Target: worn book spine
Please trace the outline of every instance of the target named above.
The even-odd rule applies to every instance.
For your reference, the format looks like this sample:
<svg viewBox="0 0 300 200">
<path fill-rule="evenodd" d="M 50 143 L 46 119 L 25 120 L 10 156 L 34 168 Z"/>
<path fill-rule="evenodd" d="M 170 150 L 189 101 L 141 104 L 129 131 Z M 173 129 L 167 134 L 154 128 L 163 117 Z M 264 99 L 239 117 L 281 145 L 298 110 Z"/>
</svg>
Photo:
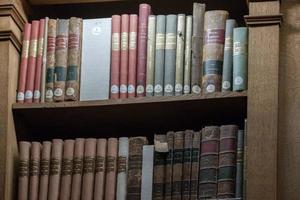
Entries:
<svg viewBox="0 0 300 200">
<path fill-rule="evenodd" d="M 240 91 L 245 90 L 247 89 L 247 85 L 248 61 L 248 29 L 249 28 L 245 27 L 234 28 L 233 39 L 233 91 Z"/>
<path fill-rule="evenodd" d="M 62 162 L 61 181 L 60 194 L 59 199 L 62 200 L 69 200 L 71 195 L 72 174 L 73 168 L 73 161 L 74 149 L 74 145 L 75 141 L 70 139 L 64 141 L 63 152 Z"/>
<path fill-rule="evenodd" d="M 47 200 L 48 191 L 49 179 L 50 162 L 51 150 L 51 142 L 47 141 L 44 141 L 42 144 L 42 149 L 40 165 L 40 175 L 39 190 L 39 194 L 38 199 L 41 200 Z"/>
<path fill-rule="evenodd" d="M 202 67 L 203 50 L 204 20 L 204 15 L 206 7 L 205 4 L 195 3 L 193 5 L 193 24 L 192 45 L 192 57 L 191 78 L 191 92 L 195 94 L 200 94 L 201 90 Z"/>
<path fill-rule="evenodd" d="M 31 32 L 29 48 L 29 54 L 27 72 L 26 79 L 25 98 L 25 102 L 28 103 L 32 103 L 33 101 L 33 97 L 34 83 L 36 66 L 36 62 L 38 43 L 38 38 L 39 26 L 39 22 L 38 20 L 34 20 L 32 21 Z"/>
<path fill-rule="evenodd" d="M 203 90 L 204 93 L 209 93 L 221 91 L 222 77 L 223 56 L 224 52 L 225 32 L 226 20 L 229 15 L 227 11 L 217 10 L 213 11 L 208 11 L 205 13 L 204 26 L 204 32 L 205 34 L 203 52 L 203 76 L 202 80 Z"/>
<path fill-rule="evenodd" d="M 219 158 L 218 181 L 218 198 L 222 199 L 230 198 L 234 198 L 235 196 L 235 183 L 236 161 L 236 147 L 237 143 L 236 143 L 238 128 L 236 125 L 225 125 L 220 127 L 220 135 Z"/>
<path fill-rule="evenodd" d="M 117 183 L 116 200 L 126 200 L 127 192 L 127 179 L 128 159 L 129 147 L 128 138 L 126 137 L 122 137 L 120 138 L 119 139 L 118 159 L 117 164 Z"/>
<path fill-rule="evenodd" d="M 137 57 L 137 41 L 138 21 L 138 16 L 135 14 L 131 14 L 130 16 L 129 35 L 129 52 L 128 71 L 128 98 L 132 98 L 136 96 L 136 77 Z"/>
<path fill-rule="evenodd" d="M 63 146 L 63 140 L 59 139 L 53 139 L 52 142 L 51 156 L 50 165 L 50 172 L 49 183 L 48 196 L 48 200 L 55 200 L 59 199 L 60 182 L 61 176 L 61 166 L 62 162 Z"/>
<path fill-rule="evenodd" d="M 38 196 L 39 182 L 40 171 L 41 145 L 39 142 L 32 142 L 31 144 L 30 155 L 29 178 L 30 176 L 29 187 L 29 200 L 38 200 Z"/>
<path fill-rule="evenodd" d="M 166 20 L 166 16 L 164 15 L 159 15 L 157 16 L 156 25 L 156 38 L 155 43 L 156 41 L 155 48 L 155 62 L 154 89 L 154 96 L 163 96 L 164 76 L 164 69 L 165 49 L 165 40 Z"/>
<path fill-rule="evenodd" d="M 223 92 L 232 90 L 232 81 L 233 61 L 233 30 L 236 26 L 237 25 L 236 20 L 232 19 L 228 19 L 227 21 L 226 19 L 225 41 L 224 48 L 223 70 L 222 77 L 222 90 Z"/>
<path fill-rule="evenodd" d="M 243 141 L 244 143 L 243 148 L 244 146 L 243 150 L 243 154 L 242 152 L 243 158 L 242 162 L 243 164 L 243 176 L 242 181 L 243 179 L 242 185 L 243 199 L 246 199 L 246 195 L 247 191 L 246 192 L 247 180 L 247 119 L 245 119 L 244 122 L 244 132 L 242 129 L 241 132 L 243 131 L 244 133 Z"/>
<path fill-rule="evenodd" d="M 30 40 L 31 30 L 31 25 L 30 23 L 26 23 L 24 26 L 23 38 L 22 49 L 20 65 L 19 70 L 18 90 L 17 97 L 17 102 L 19 103 L 23 103 L 25 99 L 25 94 L 26 80 L 28 63 L 29 49 Z"/>
<path fill-rule="evenodd" d="M 48 33 L 48 25 L 49 19 L 47 16 L 45 19 L 45 26 L 43 40 L 44 40 L 43 47 L 42 63 L 41 76 L 41 83 L 40 88 L 41 92 L 40 96 L 42 104 L 43 103 L 45 102 L 45 95 L 46 77 L 46 71 L 47 55 L 47 51 L 48 39 L 47 41 Z"/>
<path fill-rule="evenodd" d="M 192 157 L 191 176 L 191 182 L 190 199 L 193 200 L 197 200 L 198 196 L 198 188 L 199 176 L 200 160 L 200 156 L 201 138 L 201 131 L 199 132 L 195 132 L 193 133 L 192 150 Z"/>
<path fill-rule="evenodd" d="M 96 162 L 95 165 L 95 177 L 94 196 L 94 200 L 103 200 L 104 198 L 105 180 L 106 160 L 107 144 L 107 140 L 105 139 L 98 139 L 97 142 Z"/>
<path fill-rule="evenodd" d="M 80 200 L 81 194 L 82 172 L 83 174 L 83 161 L 84 153 L 85 139 L 81 138 L 76 138 L 75 141 L 74 149 L 73 162 L 72 182 L 71 189 L 71 200 Z"/>
<path fill-rule="evenodd" d="M 144 200 L 152 200 L 153 182 L 153 173 L 154 155 L 154 145 L 144 145 L 143 148 L 142 170 L 141 189 L 141 199 Z"/>
<path fill-rule="evenodd" d="M 154 92 L 154 78 L 155 68 L 154 70 L 155 64 L 155 49 L 156 29 L 156 16 L 152 15 L 150 15 L 148 19 L 148 30 L 147 49 L 147 54 L 146 73 L 146 96 L 153 96 Z"/>
<path fill-rule="evenodd" d="M 105 200 L 115 200 L 116 196 L 116 185 L 117 179 L 116 181 L 117 171 L 117 166 L 118 146 L 118 139 L 116 138 L 109 138 L 108 141 L 107 156 L 106 175 L 105 194 Z"/>
<path fill-rule="evenodd" d="M 172 183 L 173 165 L 173 160 L 174 142 L 174 132 L 171 131 L 167 133 L 168 152 L 167 155 L 166 159 L 165 174 L 165 187 L 164 196 L 165 200 L 171 200 L 172 198 Z"/>
<path fill-rule="evenodd" d="M 18 185 L 18 200 L 27 200 L 28 198 L 28 194 L 29 176 L 29 167 L 30 153 L 30 149 L 31 143 L 22 141 L 20 142 L 19 143 L 19 158 Z"/>
<path fill-rule="evenodd" d="M 189 94 L 191 91 L 191 66 L 192 48 L 192 31 L 193 27 L 192 26 L 193 22 L 193 18 L 191 15 L 186 17 L 185 42 L 184 64 L 183 81 L 183 93 L 185 94 Z"/>
<path fill-rule="evenodd" d="M 54 79 L 55 59 L 56 39 L 57 20 L 53 19 L 49 19 L 48 24 L 47 46 L 47 50 L 46 67 L 46 75 L 45 94 L 45 101 L 48 102 L 52 102 L 53 100 Z"/>
<path fill-rule="evenodd" d="M 64 101 L 65 95 L 65 90 L 67 73 L 68 55 L 68 42 L 69 24 L 69 20 L 63 19 L 58 19 L 57 24 L 57 35 L 56 39 L 55 60 L 54 81 L 54 93 L 53 100 L 57 102 L 59 102 Z"/>
<path fill-rule="evenodd" d="M 176 58 L 176 43 L 177 35 L 176 37 L 177 29 L 177 15 L 167 15 L 166 20 L 166 30 L 165 51 L 165 60 L 164 81 L 164 95 L 167 96 L 173 96 L 174 94 L 175 78 Z"/>
<path fill-rule="evenodd" d="M 244 131 L 242 130 L 238 130 L 237 137 L 237 148 L 236 167 L 236 171 L 235 190 L 235 197 L 238 198 L 243 198 L 243 182 L 244 184 L 243 175 L 243 170 L 244 152 Z"/>
<path fill-rule="evenodd" d="M 128 90 L 128 53 L 129 53 L 128 49 L 129 37 L 129 15 L 127 14 L 123 14 L 121 17 L 121 54 L 120 61 L 121 59 L 120 68 L 120 98 L 123 99 L 127 98 Z"/>
<path fill-rule="evenodd" d="M 82 27 L 82 19 L 80 18 L 71 17 L 69 20 L 69 25 L 68 46 L 68 53 L 67 68 L 66 87 L 65 96 L 65 100 L 69 100 L 76 101 L 79 99 L 80 87 L 79 80 L 80 82 L 80 71 L 81 53 L 81 49 Z"/>
<path fill-rule="evenodd" d="M 137 63 L 137 92 L 136 90 L 137 97 L 141 97 L 145 96 L 146 78 L 146 69 L 147 49 L 147 43 L 148 23 L 148 18 L 150 14 L 151 10 L 151 9 L 150 5 L 146 4 L 140 4 L 139 7 L 139 13 L 138 34 L 138 42 Z"/>
<path fill-rule="evenodd" d="M 174 135 L 174 142 L 173 161 L 173 165 L 172 184 L 172 200 L 181 200 L 182 196 L 182 173 L 183 169 L 184 145 L 184 132 L 175 132 Z"/>
<path fill-rule="evenodd" d="M 182 200 L 188 200 L 190 199 L 191 187 L 191 183 L 192 157 L 193 138 L 193 133 L 195 133 L 191 130 L 186 130 L 184 133 L 184 145 L 183 162 L 183 166 L 182 185 Z"/>
<path fill-rule="evenodd" d="M 142 161 L 143 145 L 147 145 L 148 141 L 146 137 L 131 137 L 133 138 L 129 138 L 129 158 L 128 167 L 127 188 L 127 199 L 130 200 L 140 200 L 141 198 L 141 188 L 142 168 Z"/>
<path fill-rule="evenodd" d="M 203 199 L 212 198 L 216 198 L 217 196 L 217 183 L 218 161 L 219 143 L 220 135 L 220 131 L 219 127 L 215 126 L 210 126 L 203 128 L 201 132 L 202 136 L 201 143 L 201 148 L 200 169 L 198 194 L 198 198 Z"/>
</svg>

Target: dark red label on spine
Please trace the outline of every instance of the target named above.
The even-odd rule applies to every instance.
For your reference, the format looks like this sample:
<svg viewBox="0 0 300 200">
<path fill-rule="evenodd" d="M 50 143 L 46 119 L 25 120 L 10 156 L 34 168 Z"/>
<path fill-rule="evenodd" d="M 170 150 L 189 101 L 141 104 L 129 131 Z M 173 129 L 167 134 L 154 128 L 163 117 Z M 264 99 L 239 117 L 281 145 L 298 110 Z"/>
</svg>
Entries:
<svg viewBox="0 0 300 200">
<path fill-rule="evenodd" d="M 225 40 L 225 30 L 223 29 L 209 29 L 207 30 L 206 30 L 204 34 L 205 34 L 205 38 L 204 42 L 205 46 L 207 44 L 216 44 L 214 43 L 220 44 L 224 44 Z"/>
</svg>

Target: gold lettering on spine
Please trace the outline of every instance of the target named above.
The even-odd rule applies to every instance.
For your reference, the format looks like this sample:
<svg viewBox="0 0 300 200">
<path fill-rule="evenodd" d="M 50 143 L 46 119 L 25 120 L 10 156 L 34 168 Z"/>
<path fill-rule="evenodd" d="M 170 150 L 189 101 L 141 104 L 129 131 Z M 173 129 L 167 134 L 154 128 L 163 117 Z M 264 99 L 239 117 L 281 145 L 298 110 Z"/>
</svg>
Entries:
<svg viewBox="0 0 300 200">
<path fill-rule="evenodd" d="M 72 175 L 73 165 L 73 160 L 71 159 L 63 159 L 62 164 L 62 175 Z"/>
<path fill-rule="evenodd" d="M 22 56 L 24 58 L 28 58 L 29 52 L 29 40 L 25 40 L 23 41 Z"/>
<path fill-rule="evenodd" d="M 42 159 L 40 165 L 40 175 L 44 176 L 45 175 L 49 175 L 49 173 L 50 161 L 45 159 Z"/>
<path fill-rule="evenodd" d="M 19 177 L 21 177 L 28 176 L 29 174 L 29 161 L 27 160 L 20 160 L 19 163 Z"/>
<path fill-rule="evenodd" d="M 127 171 L 127 167 L 126 169 L 127 163 L 127 158 L 123 156 L 119 156 L 118 159 L 118 173 L 125 172 Z"/>
<path fill-rule="evenodd" d="M 74 158 L 73 161 L 73 174 L 81 174 L 83 170 L 83 159 L 81 158 Z"/>
<path fill-rule="evenodd" d="M 137 48 L 137 33 L 135 32 L 130 32 L 129 39 L 129 49 L 133 50 Z"/>
<path fill-rule="evenodd" d="M 107 172 L 111 172 L 115 171 L 115 167 L 116 157 L 110 156 L 108 156 L 107 159 Z"/>
<path fill-rule="evenodd" d="M 96 162 L 95 171 L 96 173 L 100 172 L 104 172 L 105 166 L 105 157 L 101 156 L 97 156 L 96 158 Z"/>
<path fill-rule="evenodd" d="M 118 33 L 113 33 L 112 36 L 112 50 L 115 51 L 120 51 L 120 34 Z"/>
<path fill-rule="evenodd" d="M 166 36 L 166 44 L 165 48 L 171 50 L 177 49 L 176 48 L 176 41 L 177 37 L 176 34 L 172 33 L 167 33 Z"/>
<path fill-rule="evenodd" d="M 126 50 L 128 49 L 128 33 L 126 32 L 122 32 L 121 37 L 121 49 L 125 51 Z"/>
<path fill-rule="evenodd" d="M 86 156 L 85 158 L 84 156 L 84 162 L 83 171 L 85 174 L 88 173 L 94 173 L 95 167 L 95 158 L 90 156 Z"/>
<path fill-rule="evenodd" d="M 39 176 L 39 170 L 40 162 L 36 160 L 31 160 L 30 163 L 30 167 L 29 172 L 30 176 Z"/>
<path fill-rule="evenodd" d="M 50 175 L 58 175 L 60 171 L 60 168 L 61 160 L 56 158 L 52 158 L 54 159 L 51 159 L 50 170 Z"/>
<path fill-rule="evenodd" d="M 29 52 L 29 56 L 34 57 L 38 56 L 37 55 L 37 39 L 33 39 L 35 40 L 31 40 L 30 43 Z"/>
<path fill-rule="evenodd" d="M 43 46 L 44 40 L 45 39 L 41 38 L 38 40 L 38 49 L 37 54 L 38 56 L 42 56 L 43 54 L 43 48 L 44 44 Z"/>
</svg>

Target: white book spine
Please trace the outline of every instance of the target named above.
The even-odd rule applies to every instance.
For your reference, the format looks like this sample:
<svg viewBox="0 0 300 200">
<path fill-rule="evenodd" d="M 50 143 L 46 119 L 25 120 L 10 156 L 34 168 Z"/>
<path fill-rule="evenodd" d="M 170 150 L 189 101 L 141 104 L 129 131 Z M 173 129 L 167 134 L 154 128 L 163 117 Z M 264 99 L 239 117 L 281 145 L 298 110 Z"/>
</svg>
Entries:
<svg viewBox="0 0 300 200">
<path fill-rule="evenodd" d="M 118 168 L 117 181 L 117 185 L 116 200 L 126 200 L 127 192 L 127 179 L 128 161 L 128 152 L 129 154 L 128 138 L 126 137 L 122 137 L 120 138 L 119 139 L 118 161 Z"/>
<path fill-rule="evenodd" d="M 48 28 L 48 24 L 49 18 L 47 17 L 45 18 L 45 22 L 44 39 L 43 53 L 42 60 L 42 68 L 41 85 L 41 103 L 45 102 L 45 91 L 46 75 L 46 70 L 47 54 L 47 44 Z"/>
<path fill-rule="evenodd" d="M 192 16 L 187 16 L 186 19 L 186 25 L 185 50 L 184 69 L 184 82 L 183 93 L 185 94 L 189 94 L 191 91 L 191 56 L 192 50 L 191 52 L 192 34 Z"/>
<path fill-rule="evenodd" d="M 152 200 L 152 195 L 153 177 L 153 173 L 154 155 L 154 145 L 144 145 L 143 148 L 143 153 L 142 168 L 142 172 L 141 191 L 141 199 L 144 200 Z"/>
</svg>

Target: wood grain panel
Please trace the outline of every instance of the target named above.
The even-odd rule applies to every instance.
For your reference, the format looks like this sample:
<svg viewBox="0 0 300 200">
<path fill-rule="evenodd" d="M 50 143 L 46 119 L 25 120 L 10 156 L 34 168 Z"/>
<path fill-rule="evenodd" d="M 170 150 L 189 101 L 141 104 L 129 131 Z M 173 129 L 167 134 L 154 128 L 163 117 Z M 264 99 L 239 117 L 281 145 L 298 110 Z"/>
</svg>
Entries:
<svg viewBox="0 0 300 200">
<path fill-rule="evenodd" d="M 266 16 L 267 15 L 276 15 L 280 13 L 280 4 L 279 0 L 277 1 L 272 1 L 254 2 L 250 2 L 249 5 L 249 15 L 255 16 L 262 15 Z"/>
</svg>

